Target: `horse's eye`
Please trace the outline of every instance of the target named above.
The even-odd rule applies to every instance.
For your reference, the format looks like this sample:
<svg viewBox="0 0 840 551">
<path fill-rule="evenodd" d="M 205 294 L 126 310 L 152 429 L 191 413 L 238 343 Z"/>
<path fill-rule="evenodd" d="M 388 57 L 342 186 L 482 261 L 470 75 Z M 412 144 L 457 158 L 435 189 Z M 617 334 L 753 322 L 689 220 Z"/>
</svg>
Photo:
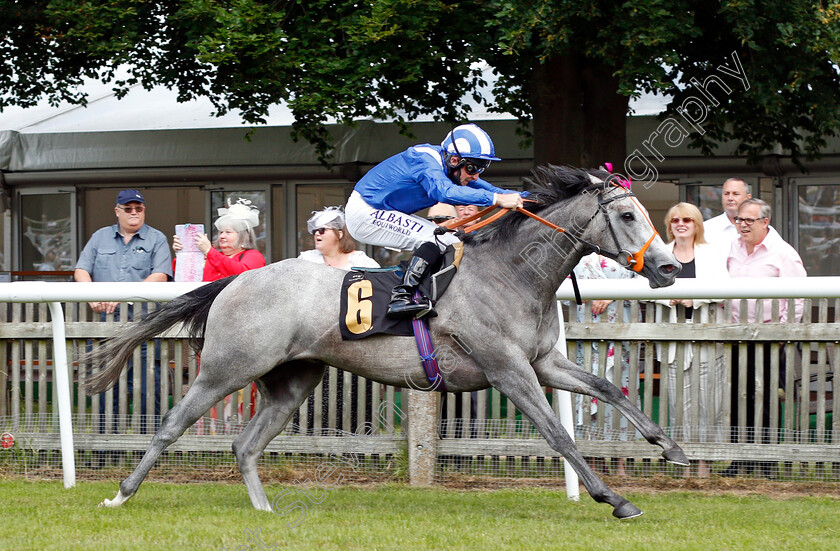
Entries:
<svg viewBox="0 0 840 551">
<path fill-rule="evenodd" d="M 626 212 L 621 214 L 621 220 L 629 222 L 635 220 L 635 215 L 631 212 Z"/>
</svg>

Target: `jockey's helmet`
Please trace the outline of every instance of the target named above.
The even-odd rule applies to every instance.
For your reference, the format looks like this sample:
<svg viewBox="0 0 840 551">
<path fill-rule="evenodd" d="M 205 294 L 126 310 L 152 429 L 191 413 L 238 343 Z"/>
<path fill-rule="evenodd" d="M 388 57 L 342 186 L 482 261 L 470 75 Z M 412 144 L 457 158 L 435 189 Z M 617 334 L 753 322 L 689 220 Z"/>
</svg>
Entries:
<svg viewBox="0 0 840 551">
<path fill-rule="evenodd" d="M 471 123 L 461 125 L 449 132 L 441 144 L 444 149 L 447 156 L 455 155 L 462 158 L 481 160 L 486 161 L 488 165 L 490 161 L 500 161 L 501 159 L 495 156 L 494 145 L 489 135 L 477 125 Z"/>
</svg>

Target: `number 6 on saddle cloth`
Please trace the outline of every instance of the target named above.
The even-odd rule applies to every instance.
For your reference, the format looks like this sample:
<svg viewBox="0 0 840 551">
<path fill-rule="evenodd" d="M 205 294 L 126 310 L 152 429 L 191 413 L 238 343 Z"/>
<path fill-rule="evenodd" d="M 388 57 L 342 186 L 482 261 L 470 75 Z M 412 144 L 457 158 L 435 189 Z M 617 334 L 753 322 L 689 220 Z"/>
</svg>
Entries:
<svg viewBox="0 0 840 551">
<path fill-rule="evenodd" d="M 344 278 L 341 290 L 339 317 L 340 332 L 343 340 L 358 340 L 377 334 L 388 334 L 402 336 L 414 336 L 411 319 L 389 319 L 386 315 L 393 287 L 402 281 L 401 266 L 380 269 L 352 268 Z M 433 305 L 442 296 L 455 274 L 463 252 L 462 243 L 448 246 L 441 258 L 440 264 L 431 268 L 432 275 L 422 281 L 419 287 L 421 293 L 430 299 Z"/>
</svg>

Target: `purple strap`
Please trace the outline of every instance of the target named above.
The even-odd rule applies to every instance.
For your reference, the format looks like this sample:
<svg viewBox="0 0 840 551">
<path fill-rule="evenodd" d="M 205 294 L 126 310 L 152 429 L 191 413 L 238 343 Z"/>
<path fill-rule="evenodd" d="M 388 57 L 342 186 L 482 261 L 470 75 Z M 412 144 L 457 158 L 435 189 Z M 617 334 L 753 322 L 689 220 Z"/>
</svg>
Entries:
<svg viewBox="0 0 840 551">
<path fill-rule="evenodd" d="M 447 392 L 443 378 L 440 372 L 429 330 L 426 318 L 412 320 L 412 325 L 422 365 L 428 379 L 432 385 L 431 390 L 436 390 L 440 392 Z M 414 299 L 417 300 L 421 296 L 416 292 Z"/>
</svg>

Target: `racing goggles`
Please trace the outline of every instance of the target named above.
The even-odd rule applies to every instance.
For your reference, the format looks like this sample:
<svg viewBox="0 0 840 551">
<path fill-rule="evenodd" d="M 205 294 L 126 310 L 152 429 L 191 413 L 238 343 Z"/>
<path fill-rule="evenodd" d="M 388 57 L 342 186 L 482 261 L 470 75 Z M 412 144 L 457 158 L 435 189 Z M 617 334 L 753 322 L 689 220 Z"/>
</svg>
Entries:
<svg viewBox="0 0 840 551">
<path fill-rule="evenodd" d="M 490 160 L 469 158 L 462 158 L 462 165 L 463 167 L 469 175 L 481 174 L 485 170 L 488 168 L 491 162 Z"/>
</svg>

